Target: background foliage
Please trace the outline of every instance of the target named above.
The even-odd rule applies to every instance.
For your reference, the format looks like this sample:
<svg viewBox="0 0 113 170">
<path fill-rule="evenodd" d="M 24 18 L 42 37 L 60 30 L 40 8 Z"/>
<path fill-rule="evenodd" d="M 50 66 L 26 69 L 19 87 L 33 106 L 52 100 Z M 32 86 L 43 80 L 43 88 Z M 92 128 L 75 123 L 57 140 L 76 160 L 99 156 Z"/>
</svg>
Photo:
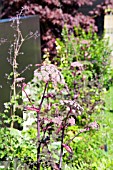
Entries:
<svg viewBox="0 0 113 170">
<path fill-rule="evenodd" d="M 40 17 L 41 34 L 42 48 L 43 51 L 48 50 L 50 53 L 52 59 L 52 56 L 56 55 L 55 44 L 55 39 L 61 37 L 61 31 L 65 24 L 67 24 L 67 26 L 70 32 L 72 32 L 74 26 L 81 27 L 85 29 L 87 32 L 92 26 L 92 31 L 97 31 L 97 27 L 95 24 L 95 18 L 102 14 L 104 14 L 104 10 L 107 8 L 112 8 L 113 4 L 112 0 L 107 0 L 103 1 L 103 3 L 98 5 L 94 10 L 95 11 L 91 11 L 92 16 L 87 16 L 85 15 L 81 12 L 79 12 L 80 7 L 81 7 L 86 4 L 87 5 L 92 5 L 95 0 L 76 0 L 78 1 L 72 0 L 43 0 L 39 1 L 35 0 L 17 0 L 19 1 L 11 0 L 6 0 L 2 2 L 3 6 L 2 12 L 1 14 L 1 18 L 5 18 L 9 17 L 16 16 L 17 13 L 21 11 L 21 7 L 25 9 L 24 14 L 27 15 L 33 15 L 38 14 Z"/>
<path fill-rule="evenodd" d="M 74 34 L 69 35 L 68 30 L 65 26 L 62 33 L 63 39 L 63 41 L 62 41 L 58 39 L 56 40 L 57 50 L 57 57 L 55 58 L 57 63 L 62 71 L 70 89 L 72 95 L 84 108 L 87 114 L 91 114 L 96 112 L 100 112 L 102 108 L 103 104 L 101 96 L 102 91 L 103 93 L 103 88 L 109 89 L 110 85 L 111 87 L 110 81 L 112 84 L 112 77 L 113 72 L 111 67 L 110 66 L 110 60 L 109 56 L 111 51 L 108 44 L 108 41 L 103 38 L 101 39 L 100 40 L 96 33 L 92 34 L 90 30 L 87 34 L 83 29 L 79 29 L 75 28 L 75 31 L 77 36 L 75 39 Z"/>
<path fill-rule="evenodd" d="M 35 119 L 41 122 L 40 127 L 40 136 L 42 140 L 37 142 L 41 142 L 41 147 L 40 151 L 41 159 L 41 168 L 54 169 L 59 166 L 59 156 L 60 150 L 64 150 L 61 152 L 63 159 L 63 169 L 85 169 L 87 170 L 103 168 L 103 170 L 107 168 L 111 168 L 113 164 L 112 160 L 109 156 L 113 153 L 110 151 L 107 155 L 104 147 L 107 143 L 106 138 L 106 133 L 104 127 L 109 124 L 108 118 L 112 114 L 105 115 L 101 113 L 105 113 L 105 105 L 103 92 L 109 89 L 110 83 L 112 80 L 113 72 L 110 66 L 109 56 L 111 51 L 108 46 L 108 42 L 104 39 L 99 39 L 96 33 L 93 32 L 96 30 L 94 20 L 79 13 L 78 12 L 79 7 L 84 4 L 91 4 L 91 1 L 87 0 L 82 1 L 67 0 L 57 1 L 44 0 L 40 2 L 35 1 L 15 1 L 12 0 L 8 1 L 2 1 L 4 6 L 1 17 L 3 18 L 7 17 L 15 16 L 16 12 L 20 12 L 21 7 L 24 7 L 24 15 L 35 14 L 39 14 L 41 19 L 42 43 L 42 47 L 45 52 L 44 56 L 45 60 L 42 66 L 35 71 L 33 80 L 27 84 L 27 94 L 24 98 L 28 100 L 24 100 L 20 108 L 24 108 L 27 115 L 33 112 Z M 8 159 L 11 163 L 10 168 L 14 169 L 14 159 L 16 158 L 20 160 L 20 166 L 27 164 L 31 169 L 36 169 L 37 163 L 37 149 L 36 145 L 37 141 L 37 137 L 36 122 L 34 122 L 28 130 L 19 131 L 13 128 L 6 128 L 4 127 L 0 129 L 1 138 L 0 143 L 0 157 L 1 161 Z M 51 54 L 57 55 L 53 60 L 55 64 L 54 66 L 48 58 L 51 58 Z M 2 116 L 8 121 L 13 121 L 7 117 L 7 113 L 3 113 Z M 37 117 L 36 112 L 39 108 L 40 112 L 40 119 L 36 119 Z M 70 117 L 67 118 L 68 108 L 71 108 Z M 45 98 L 44 99 L 43 105 L 40 106 L 41 97 Z M 65 134 L 62 135 L 62 126 L 65 126 Z M 48 84 L 46 91 L 43 96 L 44 86 Z M 107 1 L 106 5 L 110 4 L 112 1 Z M 24 122 L 18 118 L 21 124 Z M 111 145 L 110 136 L 109 139 L 109 145 Z M 77 106 L 84 109 L 79 110 Z M 62 28 L 64 28 L 62 34 L 61 33 Z M 110 131 L 109 127 L 105 128 Z M 70 140 L 75 136 L 74 140 Z M 101 120 L 102 115 L 104 119 Z M 80 129 L 82 133 L 79 134 Z M 111 136 L 112 132 L 108 134 Z"/>
</svg>

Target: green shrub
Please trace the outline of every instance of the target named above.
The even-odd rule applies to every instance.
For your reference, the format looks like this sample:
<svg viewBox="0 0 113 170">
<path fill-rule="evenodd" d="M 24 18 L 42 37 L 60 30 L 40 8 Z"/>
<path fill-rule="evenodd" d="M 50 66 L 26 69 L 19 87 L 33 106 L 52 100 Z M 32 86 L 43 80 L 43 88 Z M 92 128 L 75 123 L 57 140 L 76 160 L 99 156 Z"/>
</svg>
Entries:
<svg viewBox="0 0 113 170">
<path fill-rule="evenodd" d="M 109 47 L 108 42 L 106 39 L 102 38 L 100 39 L 96 33 L 92 34 L 90 30 L 87 34 L 84 30 L 75 28 L 76 39 L 73 33 L 69 35 L 67 28 L 65 27 L 62 32 L 62 36 L 63 38 L 62 40 L 58 39 L 56 40 L 57 56 L 55 60 L 62 72 L 70 89 L 73 98 L 76 97 L 76 100 L 83 106 L 85 115 L 86 114 L 90 114 L 100 112 L 103 106 L 103 102 L 101 96 L 104 89 L 104 88 L 108 89 L 111 85 L 112 80 L 113 76 L 113 71 L 110 65 L 110 55 L 111 51 Z"/>
</svg>

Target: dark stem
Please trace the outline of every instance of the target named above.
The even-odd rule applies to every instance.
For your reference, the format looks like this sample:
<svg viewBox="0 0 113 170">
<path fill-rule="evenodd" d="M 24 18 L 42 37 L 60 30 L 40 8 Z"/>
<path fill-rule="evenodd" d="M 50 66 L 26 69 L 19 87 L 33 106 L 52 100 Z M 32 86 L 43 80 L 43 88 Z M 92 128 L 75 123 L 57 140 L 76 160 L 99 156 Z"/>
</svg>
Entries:
<svg viewBox="0 0 113 170">
<path fill-rule="evenodd" d="M 28 95 L 24 89 L 25 88 L 22 89 L 26 96 L 32 106 L 33 108 L 34 106 L 31 101 L 31 100 Z"/>
<path fill-rule="evenodd" d="M 63 151 L 63 146 L 64 134 L 65 128 L 64 126 L 62 130 L 61 141 L 61 146 L 60 155 L 59 166 L 59 170 L 61 170 L 62 164 Z"/>
<path fill-rule="evenodd" d="M 68 118 L 70 113 L 71 113 L 71 107 L 69 111 L 70 112 L 68 112 L 63 125 L 61 139 L 61 146 L 60 155 L 59 166 L 59 170 L 61 170 L 62 166 L 62 162 L 63 154 L 63 147 L 64 135 L 66 124 Z"/>
<path fill-rule="evenodd" d="M 40 113 L 43 102 L 45 97 L 45 93 L 48 86 L 48 81 L 45 86 L 41 100 L 39 107 L 39 112 L 37 112 L 37 138 L 38 140 L 37 145 L 38 143 L 37 148 L 37 170 L 40 170 L 40 150 L 41 146 L 40 135 Z"/>
</svg>

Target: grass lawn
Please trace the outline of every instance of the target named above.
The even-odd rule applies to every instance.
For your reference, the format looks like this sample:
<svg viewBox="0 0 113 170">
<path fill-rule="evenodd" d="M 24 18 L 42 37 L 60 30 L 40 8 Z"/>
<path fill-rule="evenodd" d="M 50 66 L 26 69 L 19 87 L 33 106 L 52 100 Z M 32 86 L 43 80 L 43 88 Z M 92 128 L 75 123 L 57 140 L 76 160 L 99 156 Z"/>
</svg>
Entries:
<svg viewBox="0 0 113 170">
<path fill-rule="evenodd" d="M 102 114 L 97 116 L 97 121 L 98 119 L 101 125 L 101 129 L 100 127 L 101 136 L 99 137 L 102 137 L 103 144 L 105 143 L 107 146 L 107 152 L 105 152 L 105 158 L 103 155 L 102 159 L 102 163 L 101 161 L 99 168 L 98 166 L 98 170 L 113 170 L 113 87 L 111 87 L 107 93 L 105 95 L 106 109 Z"/>
</svg>

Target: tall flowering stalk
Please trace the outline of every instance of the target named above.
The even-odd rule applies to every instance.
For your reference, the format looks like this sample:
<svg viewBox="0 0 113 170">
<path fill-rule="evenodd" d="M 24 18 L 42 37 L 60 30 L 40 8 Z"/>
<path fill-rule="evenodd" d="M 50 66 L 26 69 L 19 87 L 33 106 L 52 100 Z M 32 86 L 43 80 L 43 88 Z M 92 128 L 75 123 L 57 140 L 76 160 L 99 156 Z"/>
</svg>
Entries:
<svg viewBox="0 0 113 170">
<path fill-rule="evenodd" d="M 20 15 L 16 15 L 18 16 L 14 19 L 13 20 L 13 24 L 12 22 L 11 26 L 16 32 L 14 36 L 14 40 L 12 44 L 11 45 L 9 53 L 10 55 L 10 64 L 12 65 L 13 71 L 13 79 L 12 90 L 13 92 L 12 97 L 15 102 L 16 100 L 17 93 L 16 90 L 17 87 L 16 86 L 18 81 L 19 75 L 18 70 L 17 72 L 18 67 L 17 58 L 18 57 L 20 53 L 20 49 L 23 44 L 25 40 L 23 37 L 23 36 L 20 30 Z M 14 102 L 13 107 L 13 113 L 12 117 L 16 116 L 15 115 L 16 110 L 16 106 Z M 14 122 L 12 120 L 11 127 L 15 126 L 14 125 Z"/>
<path fill-rule="evenodd" d="M 40 103 L 39 110 L 41 110 L 41 108 L 44 98 L 46 90 L 48 86 L 49 82 L 52 82 L 53 86 L 56 87 L 57 87 L 57 84 L 60 83 L 64 85 L 65 85 L 65 81 L 62 75 L 55 65 L 51 64 L 48 64 L 44 63 L 39 69 L 35 70 L 34 74 L 37 78 L 38 77 L 39 80 L 44 82 L 46 83 L 45 86 L 41 101 Z M 39 156 L 40 152 L 41 143 L 40 140 L 40 116 L 38 113 L 37 117 L 38 115 L 37 119 L 38 133 L 38 142 L 39 140 L 38 146 L 39 144 L 38 149 L 38 153 L 37 151 L 38 157 L 37 155 L 38 161 L 38 166 L 37 164 L 38 170 L 40 170 L 40 154 Z"/>
<path fill-rule="evenodd" d="M 14 32 L 14 38 L 13 43 L 12 41 L 9 49 L 9 54 L 8 61 L 12 67 L 12 73 L 10 73 L 9 77 L 12 76 L 13 76 L 12 80 L 11 91 L 11 101 L 13 105 L 12 107 L 12 111 L 11 113 L 12 119 L 11 126 L 13 129 L 14 123 L 15 114 L 17 107 L 16 102 L 18 97 L 17 96 L 17 87 L 19 83 L 22 83 L 25 78 L 21 77 L 22 72 L 23 73 L 33 65 L 31 64 L 30 64 L 19 73 L 18 71 L 19 65 L 18 61 L 19 55 L 23 55 L 25 53 L 21 52 L 21 48 L 24 42 L 29 39 L 31 38 L 35 38 L 35 39 L 39 36 L 38 31 L 34 32 L 35 33 L 31 32 L 25 36 L 23 36 L 23 35 L 20 28 L 21 22 L 20 20 L 21 16 L 23 13 L 24 8 L 22 8 L 21 12 L 15 17 L 11 19 L 12 23 L 11 22 L 11 26 Z M 2 44 L 4 41 L 6 40 L 2 40 Z"/>
<path fill-rule="evenodd" d="M 47 62 L 42 63 L 44 64 L 38 65 L 37 64 L 38 68 L 34 71 L 34 80 L 32 80 L 36 82 L 38 81 L 43 82 L 44 86 L 40 102 L 36 108 L 34 105 L 31 101 L 24 88 L 23 89 L 23 90 L 27 97 L 31 106 L 26 106 L 26 109 L 29 110 L 37 112 L 37 169 L 40 170 L 41 164 L 41 148 L 44 149 L 46 146 L 51 158 L 51 152 L 48 148 L 48 147 L 50 140 L 50 136 L 46 136 L 52 128 L 52 130 L 56 136 L 56 140 L 59 135 L 60 135 L 61 141 L 60 152 L 59 157 L 59 161 L 58 165 L 55 163 L 50 163 L 53 168 L 57 167 L 59 169 L 63 168 L 62 167 L 63 149 L 65 148 L 68 152 L 70 147 L 65 144 L 64 143 L 65 131 L 68 125 L 74 123 L 74 118 L 70 117 L 73 115 L 76 117 L 82 114 L 82 106 L 81 108 L 79 104 L 77 104 L 75 100 L 71 100 L 71 99 L 64 100 L 64 98 L 58 101 L 60 102 L 52 105 L 52 103 L 48 103 L 48 107 L 46 108 L 45 104 L 44 107 L 45 111 L 46 109 L 46 114 L 42 116 L 41 117 L 42 111 L 42 107 L 46 100 L 47 102 L 49 98 L 50 99 L 54 99 L 53 100 L 58 97 L 56 96 L 63 95 L 64 91 L 69 95 L 69 91 L 66 83 L 63 76 L 56 66 Z M 51 113 L 54 115 L 50 115 L 51 118 L 48 117 L 48 113 L 52 108 L 52 106 L 55 106 L 55 113 Z M 49 84 L 52 84 L 53 88 L 55 93 L 49 92 Z M 59 84 L 63 86 L 63 87 L 62 91 L 59 87 Z M 63 107 L 63 108 L 62 112 L 60 109 Z M 58 93 L 58 95 L 55 91 L 55 89 Z M 41 135 L 41 132 L 43 132 L 43 135 Z M 70 151 L 71 153 L 71 148 Z"/>
</svg>

